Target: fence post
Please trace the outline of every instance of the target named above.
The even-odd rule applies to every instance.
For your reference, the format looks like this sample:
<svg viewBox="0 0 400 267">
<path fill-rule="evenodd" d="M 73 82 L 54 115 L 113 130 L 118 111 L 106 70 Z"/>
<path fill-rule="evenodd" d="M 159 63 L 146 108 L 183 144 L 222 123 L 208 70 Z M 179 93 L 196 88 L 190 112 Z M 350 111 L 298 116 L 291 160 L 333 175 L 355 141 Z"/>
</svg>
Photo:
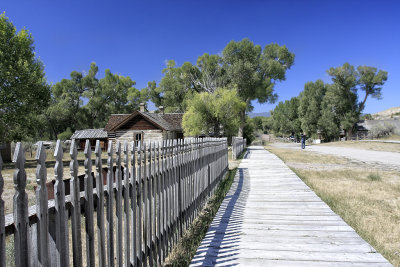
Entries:
<svg viewBox="0 0 400 267">
<path fill-rule="evenodd" d="M 4 210 L 5 210 L 4 206 L 4 202 L 2 198 L 3 189 L 4 185 L 4 180 L 1 171 L 2 171 L 3 163 L 2 158 L 0 153 L 0 267 L 5 267 L 6 265 L 6 261 L 5 256 L 6 258 L 5 249 L 5 225 Z"/>
<path fill-rule="evenodd" d="M 80 187 L 78 175 L 78 171 L 77 150 L 74 138 L 71 143 L 70 152 L 70 159 L 71 157 L 70 166 L 70 172 L 71 176 L 70 185 L 71 202 L 72 206 L 71 218 L 72 236 L 73 260 L 74 266 L 82 266 L 82 251 L 81 228 L 81 216 L 80 193 Z"/>
<path fill-rule="evenodd" d="M 97 203 L 97 225 L 98 247 L 98 254 L 99 266 L 102 267 L 106 265 L 105 254 L 106 254 L 105 249 L 105 240 L 104 217 L 104 188 L 103 183 L 102 164 L 102 160 L 101 156 L 102 152 L 99 139 L 97 140 L 95 150 L 96 158 L 95 162 L 96 168 L 96 181 Z"/>
<path fill-rule="evenodd" d="M 57 258 L 57 266 L 69 266 L 68 226 L 68 218 L 66 213 L 65 200 L 65 192 L 63 178 L 63 152 L 61 142 L 60 140 L 57 140 L 54 156 L 56 160 L 56 163 L 54 168 L 55 178 L 56 181 L 54 187 L 55 202 L 56 214 L 56 236 Z"/>
<path fill-rule="evenodd" d="M 13 213 L 15 228 L 14 240 L 15 262 L 15 267 L 21 267 L 30 266 L 29 260 L 30 256 L 30 253 L 28 245 L 28 198 L 25 190 L 26 186 L 26 173 L 24 168 L 25 160 L 24 150 L 22 144 L 18 142 L 15 149 L 13 160 L 15 163 L 16 170 L 15 170 L 13 179 L 16 191 L 15 190 L 13 205 Z"/>
<path fill-rule="evenodd" d="M 108 153 L 107 166 L 108 169 L 107 174 L 107 193 L 106 197 L 107 213 L 107 240 L 108 244 L 107 257 L 109 267 L 113 267 L 115 262 L 114 259 L 114 239 L 113 208 L 114 203 L 113 202 L 114 194 L 113 189 L 114 191 L 113 164 L 113 144 L 112 140 L 109 140 L 108 144 L 108 148 L 107 155 Z"/>
<path fill-rule="evenodd" d="M 157 265 L 161 266 L 162 262 L 162 220 L 161 215 L 162 217 L 162 190 L 161 184 L 162 174 L 162 165 L 161 167 L 162 162 L 160 158 L 160 145 L 163 143 L 157 142 L 156 145 L 155 152 L 156 162 L 157 170 L 156 168 L 157 176 L 156 174 L 157 186 L 157 205 L 158 203 L 157 210 L 157 215 L 158 213 L 157 220 L 157 250 L 158 258 Z"/>
<path fill-rule="evenodd" d="M 92 167 L 91 152 L 91 148 L 90 141 L 87 139 L 86 141 L 84 155 L 85 153 L 85 158 L 84 165 L 85 169 L 84 186 L 85 191 L 84 195 L 85 203 L 85 215 L 86 237 L 86 250 L 87 266 L 95 266 L 94 235 L 93 215 L 94 211 L 93 204 L 93 186 Z"/>
<path fill-rule="evenodd" d="M 116 192 L 116 220 L 117 218 L 116 236 L 117 248 L 116 246 L 117 254 L 117 266 L 121 267 L 123 264 L 123 258 L 122 235 L 122 220 L 123 222 L 122 213 L 122 184 L 121 161 L 121 145 L 119 141 L 117 141 L 116 146 L 116 168 L 115 172 Z"/>
<path fill-rule="evenodd" d="M 130 229 L 129 225 L 130 217 L 130 210 L 129 212 L 130 207 L 129 198 L 130 200 L 129 191 L 130 193 L 129 174 L 129 167 L 128 142 L 126 141 L 125 140 L 123 149 L 124 159 L 124 207 L 125 223 L 125 248 L 124 246 L 125 252 L 125 266 L 128 267 L 130 266 Z"/>
<path fill-rule="evenodd" d="M 136 151 L 135 144 L 134 140 L 131 144 L 131 170 L 130 175 L 131 175 L 130 179 L 131 197 L 131 214 L 132 212 L 131 219 L 131 240 L 132 244 L 131 255 L 131 260 L 133 267 L 137 266 L 137 261 L 138 263 L 137 257 L 138 253 L 137 252 L 138 248 L 137 241 L 137 233 L 136 229 L 137 225 L 137 194 L 136 171 L 136 166 L 135 155 Z"/>
<path fill-rule="evenodd" d="M 152 152 L 153 142 L 149 141 L 148 152 L 148 173 L 147 178 L 148 176 L 147 193 L 148 200 L 147 202 L 148 206 L 147 211 L 148 209 L 148 226 L 147 224 L 148 230 L 147 229 L 148 235 L 148 240 L 149 260 L 149 265 L 153 267 L 153 252 L 152 248 L 153 240 L 153 224 L 152 220 L 153 220 L 152 196 L 153 198 L 152 185 L 153 174 L 152 169 L 153 168 L 152 157 L 153 157 Z"/>
<path fill-rule="evenodd" d="M 139 261 L 138 265 L 140 266 L 142 265 L 144 261 L 143 250 L 143 230 L 142 232 L 143 224 L 143 183 L 142 185 L 143 177 L 142 172 L 143 167 L 142 156 L 142 150 L 143 148 L 141 140 L 138 144 L 138 150 L 137 161 L 138 167 L 137 171 L 138 193 L 137 203 L 138 215 L 138 224 L 137 228 L 138 232 L 137 234 L 138 238 L 138 257 Z"/>
<path fill-rule="evenodd" d="M 46 152 L 43 145 L 43 142 L 39 142 L 39 143 L 36 155 L 36 160 L 38 164 L 36 172 L 36 181 L 38 185 L 36 192 L 36 209 L 38 221 L 37 224 L 37 247 L 38 253 L 37 257 L 40 265 L 44 267 L 45 266 L 51 266 L 50 261 L 48 243 L 48 194 L 46 186 L 47 172 L 45 164 L 46 158 Z"/>
</svg>

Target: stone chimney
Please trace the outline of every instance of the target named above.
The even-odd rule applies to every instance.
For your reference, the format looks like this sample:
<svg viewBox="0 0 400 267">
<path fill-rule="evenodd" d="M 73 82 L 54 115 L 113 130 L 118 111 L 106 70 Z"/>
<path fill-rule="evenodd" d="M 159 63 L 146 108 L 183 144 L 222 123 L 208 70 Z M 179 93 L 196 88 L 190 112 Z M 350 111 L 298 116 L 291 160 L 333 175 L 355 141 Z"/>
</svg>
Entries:
<svg viewBox="0 0 400 267">
<path fill-rule="evenodd" d="M 145 104 L 143 103 L 138 104 L 140 105 L 140 112 L 145 112 Z"/>
<path fill-rule="evenodd" d="M 163 106 L 159 106 L 159 109 L 160 113 L 164 115 L 164 107 Z"/>
</svg>

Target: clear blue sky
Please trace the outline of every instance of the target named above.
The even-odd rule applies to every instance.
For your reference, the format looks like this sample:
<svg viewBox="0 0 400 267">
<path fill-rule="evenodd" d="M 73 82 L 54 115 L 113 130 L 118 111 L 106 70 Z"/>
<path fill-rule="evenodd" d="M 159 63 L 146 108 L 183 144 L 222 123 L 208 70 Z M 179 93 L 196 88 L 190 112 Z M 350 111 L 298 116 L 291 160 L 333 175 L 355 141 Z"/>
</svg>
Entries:
<svg viewBox="0 0 400 267">
<path fill-rule="evenodd" d="M 383 99 L 379 101 L 368 99 L 365 112 L 372 113 L 400 105 L 400 4 L 396 1 L 294 1 L 265 1 L 259 0 L 237 1 L 231 0 L 197 1 L 177 0 L 151 1 L 101 1 L 97 0 L 67 1 L 41 1 L 0 0 L 0 11 L 5 11 L 18 30 L 25 26 L 33 35 L 35 40 L 36 52 L 44 63 L 48 81 L 55 83 L 64 78 L 68 78 L 71 71 L 88 71 L 91 62 L 96 62 L 99 67 L 99 77 L 103 77 L 104 71 L 107 67 L 114 73 L 129 76 L 136 81 L 138 90 L 145 87 L 148 81 L 160 81 L 166 60 L 174 59 L 179 65 L 186 61 L 195 62 L 197 57 L 205 53 L 220 53 L 229 41 L 247 37 L 255 43 L 264 46 L 272 42 L 286 45 L 296 56 L 294 66 L 287 72 L 287 80 L 276 85 L 276 91 L 282 101 L 298 95 L 306 82 L 321 79 L 328 83 L 327 69 L 348 62 L 353 65 L 371 65 L 390 72 L 383 90 Z M 255 103 L 255 112 L 263 112 L 271 110 L 275 105 Z"/>
</svg>

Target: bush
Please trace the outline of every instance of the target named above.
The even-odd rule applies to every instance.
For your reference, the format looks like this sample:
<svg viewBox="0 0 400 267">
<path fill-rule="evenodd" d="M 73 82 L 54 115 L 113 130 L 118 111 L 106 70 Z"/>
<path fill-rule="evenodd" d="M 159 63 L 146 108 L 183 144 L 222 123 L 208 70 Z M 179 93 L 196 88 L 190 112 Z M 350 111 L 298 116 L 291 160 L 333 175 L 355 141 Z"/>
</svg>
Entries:
<svg viewBox="0 0 400 267">
<path fill-rule="evenodd" d="M 72 135 L 73 134 L 70 128 L 69 127 L 66 129 L 67 130 L 57 135 L 57 138 L 61 140 L 65 140 L 70 139 L 70 138 Z"/>
<path fill-rule="evenodd" d="M 366 177 L 370 180 L 373 181 L 377 181 L 381 180 L 381 178 L 379 174 L 377 173 L 375 174 L 370 174 Z"/>
<path fill-rule="evenodd" d="M 382 126 L 381 124 L 373 126 L 367 135 L 371 138 L 379 138 L 389 136 L 393 134 L 395 130 L 395 128 L 392 124 L 388 123 L 385 122 Z"/>
</svg>

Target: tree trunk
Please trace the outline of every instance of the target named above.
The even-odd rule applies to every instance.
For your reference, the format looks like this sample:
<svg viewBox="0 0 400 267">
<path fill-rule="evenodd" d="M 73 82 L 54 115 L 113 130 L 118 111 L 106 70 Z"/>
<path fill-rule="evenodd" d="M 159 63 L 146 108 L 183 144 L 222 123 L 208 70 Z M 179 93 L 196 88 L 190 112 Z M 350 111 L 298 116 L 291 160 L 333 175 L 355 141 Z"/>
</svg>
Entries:
<svg viewBox="0 0 400 267">
<path fill-rule="evenodd" d="M 214 124 L 214 137 L 219 137 L 220 130 L 220 126 L 219 122 L 216 121 Z"/>
<path fill-rule="evenodd" d="M 360 103 L 359 108 L 359 114 L 360 112 L 360 115 L 363 110 L 367 99 L 369 94 L 367 92 L 366 94 L 363 101 Z"/>
<path fill-rule="evenodd" d="M 238 132 L 238 137 L 243 137 L 244 131 L 245 121 L 246 117 L 245 110 L 244 110 L 240 112 L 240 120 L 241 120 Z"/>
</svg>

